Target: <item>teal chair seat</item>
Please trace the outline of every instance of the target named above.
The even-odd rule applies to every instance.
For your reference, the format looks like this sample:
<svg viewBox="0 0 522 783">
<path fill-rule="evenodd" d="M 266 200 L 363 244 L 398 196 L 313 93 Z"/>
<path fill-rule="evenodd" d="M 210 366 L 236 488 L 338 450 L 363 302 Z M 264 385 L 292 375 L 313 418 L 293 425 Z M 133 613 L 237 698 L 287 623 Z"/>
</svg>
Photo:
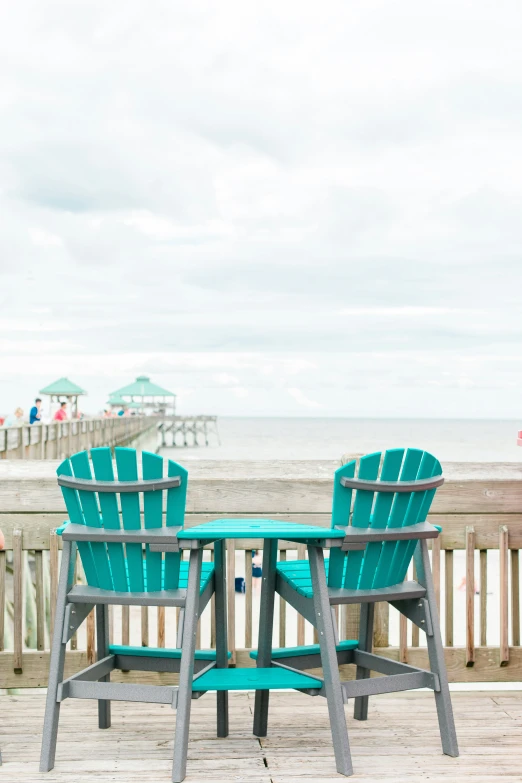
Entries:
<svg viewBox="0 0 522 783">
<path fill-rule="evenodd" d="M 289 584 L 297 593 L 308 598 L 313 598 L 313 591 L 309 560 L 299 560 L 297 561 L 286 561 L 278 562 L 277 567 L 277 572 L 283 580 Z M 328 579 L 330 559 L 326 558 L 324 562 L 325 566 L 326 578 Z M 343 580 L 346 569 L 346 559 L 343 570 Z"/>
<path fill-rule="evenodd" d="M 202 594 L 211 580 L 214 572 L 214 564 L 210 562 L 203 562 L 202 566 L 200 584 L 200 591 Z M 179 589 L 187 589 L 188 584 L 189 562 L 180 562 L 179 583 L 178 585 Z M 165 576 L 165 564 L 163 561 L 161 571 L 161 589 L 164 590 Z M 145 592 L 147 590 L 146 562 L 144 559 L 143 574 Z"/>
</svg>

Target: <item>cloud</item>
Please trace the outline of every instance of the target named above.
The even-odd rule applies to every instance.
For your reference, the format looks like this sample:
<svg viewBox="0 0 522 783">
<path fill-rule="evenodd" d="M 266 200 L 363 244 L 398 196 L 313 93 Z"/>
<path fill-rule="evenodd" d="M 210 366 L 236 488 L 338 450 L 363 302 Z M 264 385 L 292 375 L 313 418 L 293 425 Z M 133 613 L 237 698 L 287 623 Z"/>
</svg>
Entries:
<svg viewBox="0 0 522 783">
<path fill-rule="evenodd" d="M 149 4 L 93 1 L 80 7 L 52 0 L 44 4 L 12 3 L 0 29 L 0 47 L 5 61 L 0 110 L 0 411 L 12 408 L 36 386 L 68 373 L 89 386 L 93 409 L 105 402 L 107 393 L 144 371 L 183 391 L 180 404 L 230 413 L 336 415 L 422 413 L 452 415 L 518 415 L 521 406 L 514 390 L 522 387 L 521 349 L 522 163 L 520 158 L 522 62 L 518 28 L 519 2 L 506 0 L 500 9 L 485 1 L 447 0 L 436 3 L 333 0 L 326 15 L 296 0 L 267 0 L 257 12 L 239 1 Z"/>
<path fill-rule="evenodd" d="M 288 388 L 287 391 L 290 396 L 295 400 L 298 405 L 308 409 L 320 409 L 324 407 L 322 404 L 309 398 L 298 388 Z"/>
</svg>

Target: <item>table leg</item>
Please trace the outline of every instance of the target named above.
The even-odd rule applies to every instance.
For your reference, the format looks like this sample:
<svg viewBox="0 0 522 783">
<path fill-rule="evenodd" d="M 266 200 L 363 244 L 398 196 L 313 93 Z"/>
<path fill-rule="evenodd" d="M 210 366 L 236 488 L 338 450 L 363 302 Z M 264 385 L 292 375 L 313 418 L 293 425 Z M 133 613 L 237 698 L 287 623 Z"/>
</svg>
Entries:
<svg viewBox="0 0 522 783">
<path fill-rule="evenodd" d="M 259 623 L 257 668 L 270 668 L 271 663 L 276 574 L 277 552 L 278 543 L 277 539 L 266 539 L 264 543 L 262 571 L 262 586 Z M 254 719 L 253 733 L 257 736 L 264 737 L 267 733 L 269 698 L 269 690 L 258 690 L 255 694 Z"/>
</svg>

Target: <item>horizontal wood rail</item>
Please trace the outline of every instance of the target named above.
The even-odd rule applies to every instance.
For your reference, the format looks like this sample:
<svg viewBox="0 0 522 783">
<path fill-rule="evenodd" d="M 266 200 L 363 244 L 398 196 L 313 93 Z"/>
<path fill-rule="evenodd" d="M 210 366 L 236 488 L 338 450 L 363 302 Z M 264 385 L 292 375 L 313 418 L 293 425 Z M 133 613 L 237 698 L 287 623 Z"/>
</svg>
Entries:
<svg viewBox="0 0 522 783">
<path fill-rule="evenodd" d="M 41 460 L 62 459 L 75 453 L 92 447 L 125 445 L 131 443 L 145 433 L 157 427 L 164 419 L 160 416 L 123 416 L 110 418 L 95 418 L 52 422 L 48 424 L 38 423 L 6 428 L 0 427 L 0 459 L 12 459 Z"/>
<path fill-rule="evenodd" d="M 516 464 L 448 464 L 443 465 L 447 483 L 438 490 L 429 523 L 442 526 L 442 536 L 429 542 L 435 586 L 441 613 L 446 658 L 451 681 L 516 681 L 522 679 L 522 648 L 520 644 L 520 574 L 519 551 L 522 547 L 522 468 Z M 58 462 L 0 461 L 0 527 L 6 535 L 7 552 L 0 553 L 0 687 L 45 687 L 49 657 L 49 635 L 57 586 L 61 541 L 53 531 L 67 518 L 55 474 Z M 224 515 L 228 518 L 254 516 L 329 526 L 333 472 L 340 462 L 198 462 L 190 465 L 186 526 L 192 526 Z M 261 549 L 262 541 L 227 541 L 229 644 L 235 665 L 254 665 L 247 652 L 257 644 L 259 588 L 252 576 L 252 550 Z M 111 607 L 111 633 L 115 644 L 174 647 L 179 609 L 168 607 L 116 607 Z M 376 605 L 375 652 L 398 662 L 426 668 L 428 664 L 424 635 L 385 603 Z M 276 602 L 274 643 L 282 648 L 314 642 L 314 631 L 281 597 Z M 72 637 L 67 662 L 68 676 L 94 660 L 94 623 L 92 614 Z M 358 605 L 336 607 L 341 640 L 358 637 Z M 176 676 L 166 672 L 119 673 L 115 681 L 175 684 Z M 215 624 L 211 604 L 204 611 L 198 632 L 198 647 L 215 647 Z M 278 558 L 283 560 L 305 557 L 305 547 L 280 540 Z M 235 577 L 245 577 L 245 593 L 235 593 Z M 207 561 L 213 558 L 213 546 L 207 546 L 204 557 Z M 77 563 L 77 582 L 85 583 Z M 349 679 L 352 669 L 345 668 L 342 677 Z"/>
</svg>

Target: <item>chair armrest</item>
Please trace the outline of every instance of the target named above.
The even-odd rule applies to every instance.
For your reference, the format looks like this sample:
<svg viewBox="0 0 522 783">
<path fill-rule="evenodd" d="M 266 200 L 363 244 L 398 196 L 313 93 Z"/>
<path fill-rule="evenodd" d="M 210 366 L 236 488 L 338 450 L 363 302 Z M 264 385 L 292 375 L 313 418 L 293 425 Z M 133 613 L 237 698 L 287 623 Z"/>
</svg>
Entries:
<svg viewBox="0 0 522 783">
<path fill-rule="evenodd" d="M 102 528 L 69 523 L 62 534 L 64 540 L 91 542 L 120 543 L 163 544 L 167 544 L 171 547 L 179 545 L 177 534 L 182 528 L 178 526 L 146 529 L 142 528 L 134 530 Z"/>
<path fill-rule="evenodd" d="M 66 520 L 62 525 L 57 528 L 56 527 L 55 533 L 61 537 L 63 533 L 67 526 L 71 524 L 70 520 Z"/>
<path fill-rule="evenodd" d="M 358 528 L 352 526 L 345 528 L 345 537 L 342 543 L 343 550 L 356 542 L 361 543 L 423 539 L 437 538 L 441 531 L 436 527 L 426 522 L 422 522 L 417 524 L 399 528 Z"/>
</svg>

